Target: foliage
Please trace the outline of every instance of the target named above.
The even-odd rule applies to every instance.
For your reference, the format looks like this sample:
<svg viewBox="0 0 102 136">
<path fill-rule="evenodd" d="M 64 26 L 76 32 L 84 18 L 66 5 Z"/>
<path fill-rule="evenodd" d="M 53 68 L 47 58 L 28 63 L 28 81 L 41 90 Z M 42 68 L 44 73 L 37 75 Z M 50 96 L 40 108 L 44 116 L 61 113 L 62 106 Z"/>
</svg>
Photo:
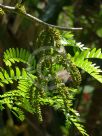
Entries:
<svg viewBox="0 0 102 136">
<path fill-rule="evenodd" d="M 74 41 L 75 46 L 78 47 L 79 45 L 79 49 L 77 48 L 76 47 L 74 51 L 75 53 L 73 57 L 72 56 L 72 61 L 75 65 L 83 70 L 88 73 L 100 82 L 102 83 L 102 76 L 99 74 L 102 72 L 99 66 L 96 66 L 96 64 L 94 64 L 90 61 L 88 60 L 91 58 L 93 58 L 102 59 L 102 56 L 101 49 L 98 49 L 98 50 L 95 48 L 94 48 L 91 50 L 90 48 L 86 48 L 82 45 L 80 44 L 76 44 Z M 67 41 L 69 39 L 71 39 L 70 42 L 72 39 L 74 37 L 70 38 L 68 36 L 68 39 L 66 37 Z M 68 44 L 64 44 L 67 46 L 71 46 Z M 72 45 L 73 47 L 73 42 Z M 67 42 L 69 43 L 69 41 Z M 70 43 L 71 45 L 71 42 Z"/>
<path fill-rule="evenodd" d="M 48 105 L 53 107 L 57 110 L 61 110 L 65 114 L 66 120 L 66 126 L 69 130 L 71 124 L 74 124 L 80 132 L 84 135 L 88 135 L 85 130 L 79 118 L 79 114 L 73 109 L 73 99 L 75 99 L 75 94 L 79 92 L 78 87 L 81 81 L 81 76 L 80 72 L 78 68 L 84 70 L 96 79 L 102 83 L 102 77 L 100 74 L 101 70 L 96 66 L 91 63 L 88 59 L 91 58 L 102 58 L 102 54 L 100 49 L 96 50 L 96 49 L 91 50 L 84 47 L 80 44 L 77 44 L 74 39 L 72 34 L 66 33 L 61 35 L 57 30 L 50 28 L 45 31 L 44 30 L 40 33 L 36 43 L 39 48 L 45 46 L 43 45 L 48 45 L 49 48 L 45 48 L 45 50 L 41 50 L 42 52 L 35 54 L 31 53 L 25 49 L 11 48 L 5 51 L 3 56 L 3 60 L 6 67 L 4 68 L 0 67 L 0 85 L 3 89 L 3 94 L 0 95 L 0 108 L 2 111 L 5 107 L 5 105 L 21 120 L 25 120 L 25 110 L 38 116 L 39 121 L 43 121 L 44 119 L 42 115 L 42 105 Z M 67 70 L 71 76 L 69 82 L 68 87 L 64 84 L 62 80 L 55 74 L 61 69 Z M 64 46 L 73 46 L 74 56 L 67 52 L 61 50 L 63 47 L 63 43 L 68 43 Z M 11 84 L 13 89 L 8 90 L 6 87 L 6 84 Z M 38 55 L 40 57 L 36 59 Z M 21 65 L 17 64 L 20 63 Z"/>
</svg>

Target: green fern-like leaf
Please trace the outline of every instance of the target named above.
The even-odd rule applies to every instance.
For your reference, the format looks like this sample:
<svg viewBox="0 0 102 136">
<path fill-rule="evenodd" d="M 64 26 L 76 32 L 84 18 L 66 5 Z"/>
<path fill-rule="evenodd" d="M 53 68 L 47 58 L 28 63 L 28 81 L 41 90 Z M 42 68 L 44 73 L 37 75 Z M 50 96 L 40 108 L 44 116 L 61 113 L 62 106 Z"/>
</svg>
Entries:
<svg viewBox="0 0 102 136">
<path fill-rule="evenodd" d="M 5 85 L 3 84 L 6 84 L 13 83 L 12 79 L 9 75 L 5 69 L 1 68 L 0 73 L 0 85 L 3 86 Z"/>
<path fill-rule="evenodd" d="M 76 52 L 75 57 L 74 55 L 74 59 L 76 62 L 78 58 L 79 60 L 79 58 L 85 60 L 83 59 L 90 58 L 95 58 L 102 59 L 102 54 L 101 49 L 96 50 L 96 48 L 92 49 L 93 50 L 89 49 L 85 50 L 80 53 L 81 52 Z"/>
<path fill-rule="evenodd" d="M 4 52 L 4 59 L 3 59 L 6 65 L 10 67 L 13 63 L 17 62 L 21 62 L 27 64 L 29 66 L 30 64 L 30 67 L 32 62 L 32 64 L 36 64 L 33 62 L 35 62 L 35 58 L 34 57 L 30 52 L 25 49 L 21 48 L 22 49 L 15 48 L 17 49 L 11 48 L 7 50 Z"/>
<path fill-rule="evenodd" d="M 83 45 L 85 44 L 80 43 L 82 42 L 76 43 L 76 40 L 75 42 L 74 37 L 72 33 L 68 32 L 66 34 L 65 32 L 62 36 L 62 38 L 61 43 L 65 46 L 72 46 L 74 49 L 77 48 L 77 50 L 80 49 L 80 51 L 86 50 L 88 48 Z"/>
<path fill-rule="evenodd" d="M 94 64 L 91 64 L 93 63 L 87 60 L 88 59 L 84 60 L 78 59 L 75 61 L 74 60 L 75 65 L 80 68 L 84 70 L 84 71 L 88 73 L 92 76 L 97 80 L 102 83 L 102 75 L 100 75 L 100 72 L 102 72 L 101 69 Z"/>
<path fill-rule="evenodd" d="M 21 109 L 17 107 L 13 107 L 12 109 L 12 113 L 22 121 L 26 118 L 25 117 L 24 113 Z"/>
<path fill-rule="evenodd" d="M 69 118 L 72 124 L 73 123 L 75 126 L 83 136 L 89 136 L 85 130 L 84 126 L 82 125 L 79 119 L 79 117 L 72 115 L 70 115 Z"/>
<path fill-rule="evenodd" d="M 77 51 L 74 57 L 73 56 L 73 60 L 76 66 L 82 69 L 88 73 L 100 82 L 102 83 L 102 75 L 100 75 L 100 72 L 102 72 L 100 68 L 97 66 L 95 65 L 97 64 L 91 64 L 93 63 L 89 61 L 88 58 L 93 58 L 102 59 L 102 56 L 101 49 L 96 50 L 96 48 L 92 49 L 93 50 L 89 49 L 88 49 L 81 52 L 81 53 Z"/>
<path fill-rule="evenodd" d="M 17 66 L 14 71 L 11 67 L 8 71 L 2 68 L 1 67 L 0 74 L 0 85 L 3 86 L 3 84 L 7 84 L 11 83 L 12 85 L 13 81 L 14 80 L 25 79 L 26 78 L 27 80 L 27 73 L 25 69 L 23 68 L 21 71 Z"/>
</svg>

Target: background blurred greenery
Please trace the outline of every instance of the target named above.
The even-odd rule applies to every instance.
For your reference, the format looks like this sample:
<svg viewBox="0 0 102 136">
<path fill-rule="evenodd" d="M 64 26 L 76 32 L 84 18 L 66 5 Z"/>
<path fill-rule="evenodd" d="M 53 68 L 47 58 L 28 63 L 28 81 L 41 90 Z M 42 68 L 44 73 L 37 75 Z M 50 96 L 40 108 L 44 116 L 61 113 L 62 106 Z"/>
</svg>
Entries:
<svg viewBox="0 0 102 136">
<path fill-rule="evenodd" d="M 72 32 L 77 42 L 81 41 L 85 46 L 93 48 L 93 47 L 100 48 L 102 47 L 102 1 L 100 0 L 43 0 L 24 0 L 24 3 L 28 12 L 33 15 L 48 23 L 62 26 L 71 27 L 82 27 L 82 30 L 74 31 Z M 9 13 L 3 16 L 0 16 L 0 55 L 1 57 L 4 50 L 10 47 L 21 47 L 26 48 L 30 50 L 35 50 L 35 41 L 39 32 L 41 28 L 36 22 L 32 22 L 20 16 L 13 13 Z M 63 114 L 59 112 L 55 112 L 54 110 L 47 106 L 46 119 L 47 117 L 45 124 L 42 126 L 39 125 L 36 119 L 33 115 L 29 115 L 29 119 L 22 123 L 14 117 L 14 126 L 13 128 L 9 125 L 13 123 L 8 119 L 8 114 L 0 112 L 0 136 L 12 136 L 16 135 L 23 136 L 33 136 L 31 135 L 40 136 L 62 136 L 62 128 L 64 132 L 65 131 L 63 126 L 64 118 Z M 76 109 L 80 112 L 82 119 L 86 122 L 85 125 L 88 132 L 91 136 L 102 136 L 102 85 L 96 81 L 90 79 L 89 75 L 84 73 L 83 76 L 83 80 L 80 88 L 81 88 L 80 94 L 77 96 L 79 101 L 75 101 L 75 105 Z M 0 3 L 7 5 L 14 6 L 19 1 L 15 0 L 0 0 Z M 102 68 L 102 60 L 92 60 L 96 63 Z M 73 134 L 73 128 L 70 136 L 78 136 L 78 134 Z M 0 64 L 2 67 L 2 62 L 0 59 Z"/>
</svg>

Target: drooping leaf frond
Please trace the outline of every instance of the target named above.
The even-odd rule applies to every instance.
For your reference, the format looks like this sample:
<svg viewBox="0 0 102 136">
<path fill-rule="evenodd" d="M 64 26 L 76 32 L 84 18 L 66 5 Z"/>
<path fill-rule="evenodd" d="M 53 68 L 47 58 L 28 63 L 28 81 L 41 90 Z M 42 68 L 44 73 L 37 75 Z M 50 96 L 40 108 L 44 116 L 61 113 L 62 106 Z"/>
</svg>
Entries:
<svg viewBox="0 0 102 136">
<path fill-rule="evenodd" d="M 80 121 L 79 117 L 72 115 L 70 115 L 69 118 L 70 120 L 76 127 L 83 136 L 89 136 L 86 131 L 84 127 Z"/>
<path fill-rule="evenodd" d="M 96 66 L 96 64 L 91 64 L 93 63 L 89 61 L 88 58 L 95 58 L 102 59 L 102 56 L 101 49 L 96 50 L 96 48 L 92 49 L 93 50 L 89 49 L 85 50 L 80 53 L 81 52 L 76 52 L 75 57 L 74 55 L 73 60 L 76 66 L 82 69 L 88 73 L 92 76 L 97 80 L 102 83 L 102 75 L 100 75 L 100 71 L 101 73 L 102 71 L 100 68 L 101 67 Z"/>
<path fill-rule="evenodd" d="M 6 65 L 9 66 L 10 66 L 16 62 L 21 62 L 27 64 L 29 67 L 29 65 L 32 66 L 32 64 L 35 64 L 35 59 L 33 55 L 28 51 L 27 50 L 22 48 L 21 49 L 15 48 L 17 49 L 11 48 L 7 50 L 4 52 L 4 59 L 3 59 Z"/>
<path fill-rule="evenodd" d="M 23 67 L 21 71 L 18 67 L 15 67 L 15 70 L 11 68 L 8 70 L 8 71 L 2 68 L 0 68 L 0 85 L 3 86 L 4 84 L 8 84 L 11 83 L 12 85 L 13 81 L 13 80 L 26 79 L 27 79 L 27 72 Z"/>
<path fill-rule="evenodd" d="M 80 59 L 84 59 L 83 60 L 87 58 L 95 58 L 102 59 L 102 54 L 101 49 L 96 50 L 96 48 L 93 48 L 92 51 L 89 47 L 87 50 L 85 50 L 80 53 L 81 52 L 76 52 L 75 57 L 74 55 L 74 59 L 75 61 L 80 58 Z"/>
<path fill-rule="evenodd" d="M 74 60 L 75 65 L 80 68 L 84 70 L 84 71 L 88 73 L 97 80 L 102 83 L 102 75 L 100 75 L 100 72 L 102 72 L 100 68 L 94 64 L 91 64 L 93 63 L 87 60 L 88 59 L 84 60 L 78 59 L 75 61 Z"/>
</svg>

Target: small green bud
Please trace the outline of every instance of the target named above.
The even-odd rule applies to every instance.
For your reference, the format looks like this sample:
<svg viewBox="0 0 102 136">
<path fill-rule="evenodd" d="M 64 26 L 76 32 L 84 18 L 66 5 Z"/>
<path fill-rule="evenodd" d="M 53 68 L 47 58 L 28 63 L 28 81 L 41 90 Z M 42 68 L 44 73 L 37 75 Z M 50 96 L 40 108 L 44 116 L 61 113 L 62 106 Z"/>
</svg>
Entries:
<svg viewBox="0 0 102 136">
<path fill-rule="evenodd" d="M 15 8 L 21 12 L 22 13 L 26 13 L 26 11 L 25 6 L 19 3 L 17 3 L 15 7 Z"/>
<path fill-rule="evenodd" d="M 0 14 L 3 15 L 6 13 L 4 11 L 1 7 L 0 9 Z"/>
</svg>

